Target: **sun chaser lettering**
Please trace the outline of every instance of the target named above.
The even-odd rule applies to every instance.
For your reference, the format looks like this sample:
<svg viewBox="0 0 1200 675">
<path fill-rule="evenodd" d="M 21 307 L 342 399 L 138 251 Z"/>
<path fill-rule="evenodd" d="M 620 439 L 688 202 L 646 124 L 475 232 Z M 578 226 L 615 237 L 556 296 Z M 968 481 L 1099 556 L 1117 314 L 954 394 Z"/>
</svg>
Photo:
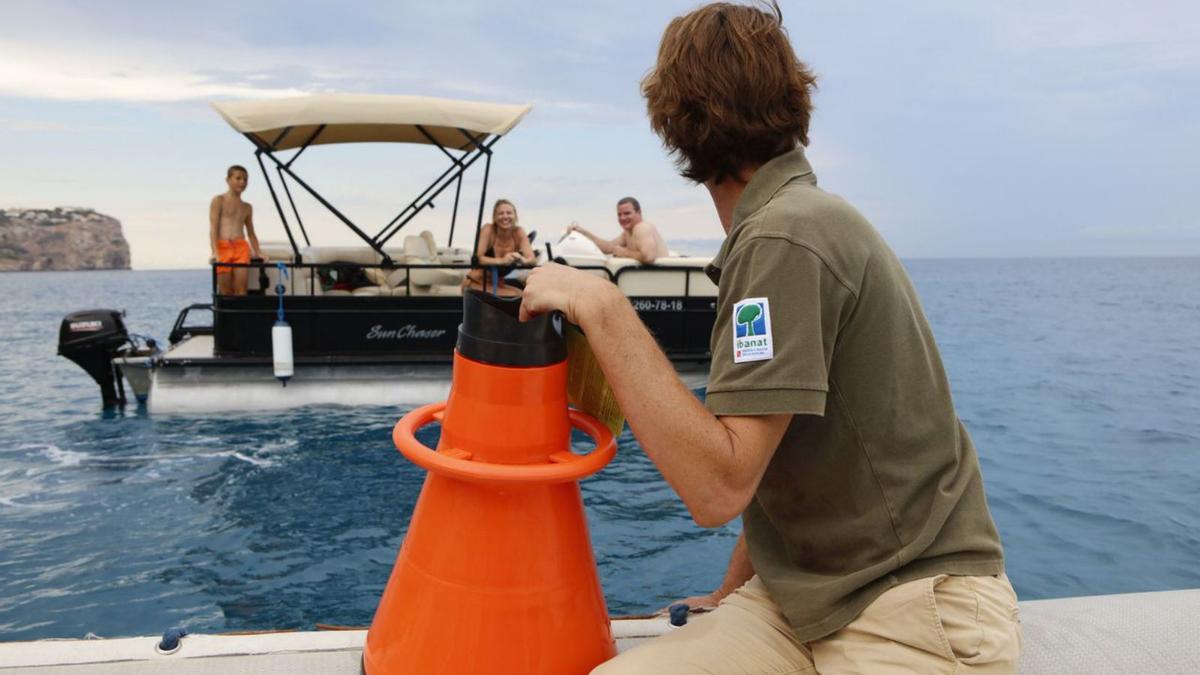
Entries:
<svg viewBox="0 0 1200 675">
<path fill-rule="evenodd" d="M 386 329 L 381 325 L 375 325 L 371 327 L 366 336 L 366 340 L 389 340 L 412 339 L 436 339 L 446 334 L 446 329 L 420 329 L 412 324 L 407 324 L 397 329 Z"/>
</svg>

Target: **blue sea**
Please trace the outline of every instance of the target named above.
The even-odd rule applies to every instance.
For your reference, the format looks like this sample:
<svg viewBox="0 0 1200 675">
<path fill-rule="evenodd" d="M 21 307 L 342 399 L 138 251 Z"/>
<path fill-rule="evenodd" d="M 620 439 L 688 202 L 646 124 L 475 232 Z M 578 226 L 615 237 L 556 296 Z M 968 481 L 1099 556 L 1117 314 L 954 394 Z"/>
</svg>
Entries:
<svg viewBox="0 0 1200 675">
<path fill-rule="evenodd" d="M 80 368 L 55 355 L 58 322 L 68 311 L 96 307 L 125 308 L 130 329 L 164 339 L 180 307 L 207 299 L 208 271 L 134 272 L 0 273 L 0 640 L 153 634 L 175 625 L 210 632 L 368 624 L 392 566 L 424 475 L 393 449 L 389 431 L 404 409 L 321 407 L 286 412 L 154 417 L 132 407 L 121 414 L 101 412 L 98 389 Z M 957 406 L 979 449 L 989 502 L 1004 541 L 1010 578 L 1023 599 L 1200 587 L 1200 259 L 908 260 L 949 372 Z M 680 597 L 706 592 L 718 585 L 739 524 L 709 531 L 696 527 L 627 431 L 611 466 L 582 485 L 594 546 L 610 612 L 619 615 L 652 611 Z"/>
</svg>

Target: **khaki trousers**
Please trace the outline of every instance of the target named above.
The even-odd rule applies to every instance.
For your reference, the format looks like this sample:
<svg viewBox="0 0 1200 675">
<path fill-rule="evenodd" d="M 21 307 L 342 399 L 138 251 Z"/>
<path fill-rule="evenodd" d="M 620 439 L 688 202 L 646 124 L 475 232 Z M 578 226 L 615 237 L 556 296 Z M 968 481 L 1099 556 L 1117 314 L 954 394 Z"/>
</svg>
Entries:
<svg viewBox="0 0 1200 675">
<path fill-rule="evenodd" d="M 636 674 L 709 673 L 716 675 L 818 673 L 825 675 L 857 673 L 970 674 L 1016 673 L 1021 640 L 1016 596 L 1006 576 L 939 576 L 903 583 L 883 593 L 850 624 L 829 636 L 805 644 L 796 640 L 788 624 L 757 576 L 721 602 L 716 611 L 693 617 L 687 625 L 623 653 L 593 671 L 593 675 Z"/>
</svg>

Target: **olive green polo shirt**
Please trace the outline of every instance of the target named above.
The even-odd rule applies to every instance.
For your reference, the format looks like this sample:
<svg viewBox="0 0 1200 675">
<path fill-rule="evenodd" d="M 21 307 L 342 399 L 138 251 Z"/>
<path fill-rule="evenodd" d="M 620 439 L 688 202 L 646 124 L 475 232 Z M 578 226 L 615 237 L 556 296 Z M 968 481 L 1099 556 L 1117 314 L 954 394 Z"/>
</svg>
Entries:
<svg viewBox="0 0 1200 675">
<path fill-rule="evenodd" d="M 707 272 L 719 286 L 717 317 L 711 340 L 712 363 L 705 405 L 716 415 L 755 415 L 789 413 L 794 415 L 742 519 L 752 565 L 802 641 L 816 640 L 845 626 L 885 590 L 903 582 L 935 575 L 994 575 L 1003 572 L 1003 552 L 985 500 L 978 459 L 969 435 L 957 417 L 941 359 L 915 291 L 903 267 L 875 229 L 846 201 L 822 191 L 801 149 L 773 158 L 755 173 L 736 206 L 729 234 Z"/>
</svg>

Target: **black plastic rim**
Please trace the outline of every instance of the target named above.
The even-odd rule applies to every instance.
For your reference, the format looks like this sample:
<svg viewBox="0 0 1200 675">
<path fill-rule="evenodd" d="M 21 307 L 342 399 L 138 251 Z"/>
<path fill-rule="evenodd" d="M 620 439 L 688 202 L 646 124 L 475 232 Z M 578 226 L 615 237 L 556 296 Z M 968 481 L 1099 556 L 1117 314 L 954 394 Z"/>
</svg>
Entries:
<svg viewBox="0 0 1200 675">
<path fill-rule="evenodd" d="M 567 355 L 562 313 L 556 312 L 542 315 L 525 322 L 518 320 L 521 298 L 505 298 L 470 289 L 463 294 L 463 319 L 458 332 L 457 350 L 463 356 L 479 362 L 502 366 L 535 367 L 551 365 L 565 360 Z"/>
</svg>

